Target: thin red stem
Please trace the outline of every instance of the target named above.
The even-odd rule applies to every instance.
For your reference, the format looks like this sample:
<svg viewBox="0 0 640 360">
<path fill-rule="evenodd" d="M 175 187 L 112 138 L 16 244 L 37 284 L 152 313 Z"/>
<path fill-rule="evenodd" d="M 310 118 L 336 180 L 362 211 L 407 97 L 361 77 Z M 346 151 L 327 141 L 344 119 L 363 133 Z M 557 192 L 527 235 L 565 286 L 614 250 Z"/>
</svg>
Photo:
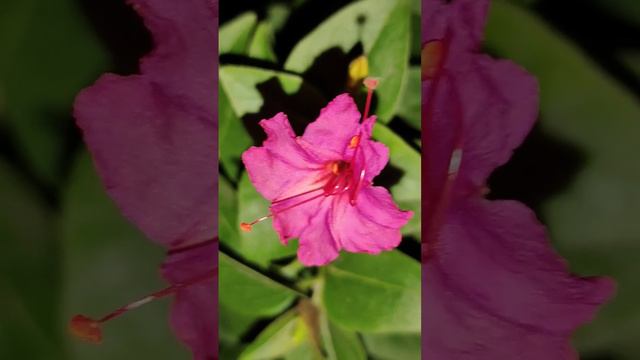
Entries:
<svg viewBox="0 0 640 360">
<path fill-rule="evenodd" d="M 372 88 L 368 88 L 367 96 L 365 106 L 363 118 L 363 120 L 366 120 L 367 119 L 371 103 L 372 96 L 373 94 L 373 90 Z"/>
</svg>

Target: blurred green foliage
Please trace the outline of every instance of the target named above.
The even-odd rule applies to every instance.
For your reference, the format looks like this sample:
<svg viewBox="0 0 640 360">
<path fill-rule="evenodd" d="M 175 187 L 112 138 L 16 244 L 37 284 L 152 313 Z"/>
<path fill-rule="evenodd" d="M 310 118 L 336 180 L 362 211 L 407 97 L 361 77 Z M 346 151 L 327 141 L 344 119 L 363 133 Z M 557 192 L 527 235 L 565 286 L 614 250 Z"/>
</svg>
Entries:
<svg viewBox="0 0 640 360">
<path fill-rule="evenodd" d="M 69 106 L 79 89 L 93 80 L 100 70 L 105 68 L 107 60 L 105 52 L 75 0 L 64 0 L 55 2 L 32 0 L 5 0 L 0 3 L 0 94 L 3 98 L 3 124 L 10 133 L 23 160 L 37 180 L 48 185 L 58 185 L 62 175 L 60 164 L 66 161 L 65 146 L 61 141 L 72 125 L 68 122 Z"/>
</svg>

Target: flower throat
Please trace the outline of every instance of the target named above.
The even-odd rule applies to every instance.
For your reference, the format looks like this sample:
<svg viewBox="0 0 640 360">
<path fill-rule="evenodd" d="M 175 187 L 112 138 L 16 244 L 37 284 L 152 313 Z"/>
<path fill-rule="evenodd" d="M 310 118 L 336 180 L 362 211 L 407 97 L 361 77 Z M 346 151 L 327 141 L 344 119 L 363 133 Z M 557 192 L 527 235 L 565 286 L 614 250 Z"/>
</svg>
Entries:
<svg viewBox="0 0 640 360">
<path fill-rule="evenodd" d="M 336 160 L 327 162 L 325 165 L 326 174 L 316 181 L 320 186 L 288 197 L 272 201 L 270 213 L 251 222 L 241 222 L 240 227 L 244 232 L 250 232 L 253 225 L 268 219 L 276 215 L 319 198 L 343 194 L 347 193 L 349 197 L 349 202 L 352 206 L 356 206 L 358 194 L 365 180 L 365 158 L 360 150 L 361 134 L 359 133 L 350 138 L 348 149 L 353 149 L 353 154 L 349 160 Z M 363 83 L 367 89 L 367 96 L 362 121 L 368 118 L 373 92 L 378 85 L 378 80 L 371 78 L 365 78 Z M 301 199 L 289 205 L 284 205 L 284 203 L 296 199 Z M 284 207 L 275 209 L 279 205 Z"/>
</svg>

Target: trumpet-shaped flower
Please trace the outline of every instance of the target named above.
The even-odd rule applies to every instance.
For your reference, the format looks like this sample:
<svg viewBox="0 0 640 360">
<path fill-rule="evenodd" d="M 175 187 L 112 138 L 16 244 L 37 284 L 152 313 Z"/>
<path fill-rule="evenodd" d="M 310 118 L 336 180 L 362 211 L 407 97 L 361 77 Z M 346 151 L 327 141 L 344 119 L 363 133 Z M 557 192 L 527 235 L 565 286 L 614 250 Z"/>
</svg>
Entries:
<svg viewBox="0 0 640 360">
<path fill-rule="evenodd" d="M 273 217 L 273 225 L 285 245 L 290 238 L 299 238 L 298 258 L 307 266 L 327 264 L 337 257 L 341 249 L 352 252 L 377 253 L 397 247 L 401 240 L 400 228 L 413 216 L 411 212 L 398 210 L 386 188 L 372 185 L 373 180 L 388 163 L 388 147 L 370 139 L 376 116 L 367 117 L 374 80 L 368 78 L 366 82 L 370 88 L 364 119 L 360 124 L 360 114 L 352 98 L 346 94 L 338 96 L 325 107 L 315 121 L 309 124 L 302 136 L 296 136 L 284 114 L 280 113 L 267 120 L 263 120 L 259 123 L 268 135 L 262 146 L 249 148 L 242 157 L 251 181 L 258 191 L 271 202 L 269 215 L 250 223 L 242 223 L 243 229 L 249 230 L 254 223 Z"/>
</svg>

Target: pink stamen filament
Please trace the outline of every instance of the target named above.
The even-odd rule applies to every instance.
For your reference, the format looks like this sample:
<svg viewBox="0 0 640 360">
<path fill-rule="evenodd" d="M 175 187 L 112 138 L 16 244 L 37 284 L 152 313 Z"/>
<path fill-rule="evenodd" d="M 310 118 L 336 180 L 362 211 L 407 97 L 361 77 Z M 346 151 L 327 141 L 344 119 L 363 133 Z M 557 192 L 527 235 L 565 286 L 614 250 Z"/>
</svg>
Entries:
<svg viewBox="0 0 640 360">
<path fill-rule="evenodd" d="M 282 202 L 301 196 L 311 193 L 315 192 L 316 191 L 321 190 L 325 187 L 323 186 L 321 187 L 315 188 L 298 194 L 294 195 L 281 199 L 279 199 L 272 201 L 272 205 L 275 204 Z"/>
<path fill-rule="evenodd" d="M 252 226 L 258 223 L 268 219 L 278 214 L 290 209 L 304 204 L 314 200 L 321 197 L 325 195 L 324 193 L 317 195 L 312 197 L 293 204 L 284 208 L 285 209 L 280 209 L 276 211 L 272 211 L 268 214 L 248 223 L 243 221 L 240 226 L 243 231 L 249 232 L 252 230 Z M 289 199 L 297 197 L 305 194 L 301 194 L 297 195 L 287 198 Z M 280 201 L 284 201 L 284 199 Z"/>
<path fill-rule="evenodd" d="M 367 95 L 365 107 L 363 115 L 363 120 L 367 119 L 371 103 L 373 92 L 377 86 L 378 85 L 378 81 L 372 78 L 367 78 L 364 80 L 364 84 L 367 88 Z"/>
<path fill-rule="evenodd" d="M 174 284 L 168 287 L 121 307 L 97 320 L 91 318 L 83 315 L 75 315 L 71 320 L 70 325 L 70 329 L 74 335 L 85 341 L 95 343 L 100 343 L 102 339 L 100 325 L 129 311 L 140 307 L 157 299 L 172 295 L 181 289 L 212 278 L 216 275 L 218 269 L 194 277 L 184 282 Z"/>
<path fill-rule="evenodd" d="M 357 205 L 356 204 L 357 198 L 360 190 L 364 181 L 365 173 L 365 169 L 362 169 L 359 177 L 355 187 L 351 193 L 350 194 L 350 204 L 353 206 Z"/>
</svg>

